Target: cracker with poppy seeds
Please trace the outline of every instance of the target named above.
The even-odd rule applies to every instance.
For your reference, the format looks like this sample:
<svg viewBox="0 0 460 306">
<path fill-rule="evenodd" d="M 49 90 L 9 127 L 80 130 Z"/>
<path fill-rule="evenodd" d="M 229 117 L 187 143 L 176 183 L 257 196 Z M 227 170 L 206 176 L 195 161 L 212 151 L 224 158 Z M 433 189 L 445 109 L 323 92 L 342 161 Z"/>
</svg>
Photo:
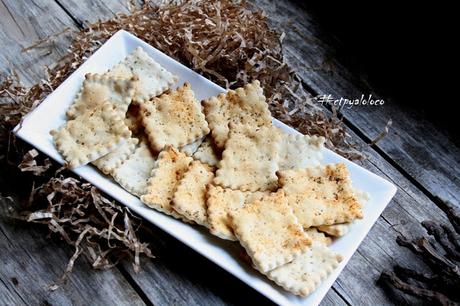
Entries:
<svg viewBox="0 0 460 306">
<path fill-rule="evenodd" d="M 361 206 L 354 192 L 347 167 L 342 163 L 303 169 L 282 170 L 277 172 L 279 179 L 279 184 L 285 192 L 289 204 L 300 223 L 306 228 L 313 226 L 328 225 L 349 222 L 357 218 L 363 218 Z"/>
<path fill-rule="evenodd" d="M 213 146 L 211 139 L 212 138 L 208 135 L 193 154 L 193 158 L 209 165 L 213 166 L 217 166 L 219 159 L 218 154 Z"/>
<path fill-rule="evenodd" d="M 297 134 L 298 135 L 291 134 L 287 134 L 281 131 L 278 131 L 282 134 L 278 160 L 280 170 L 312 167 L 319 166 L 323 157 L 322 150 L 324 147 L 324 143 L 325 139 L 322 137 Z"/>
<path fill-rule="evenodd" d="M 112 104 L 115 110 L 119 112 L 120 116 L 124 117 L 133 98 L 137 81 L 137 77 L 125 78 L 111 77 L 103 75 L 86 73 L 80 92 L 77 95 L 73 103 L 66 112 L 67 117 L 70 119 L 74 119 L 79 116 L 101 104 L 108 103 Z"/>
<path fill-rule="evenodd" d="M 200 225 L 207 226 L 206 199 L 206 186 L 211 182 L 214 177 L 214 168 L 199 161 L 193 161 L 187 171 L 179 182 L 173 197 L 172 204 L 173 209 L 188 220 L 193 221 Z"/>
<path fill-rule="evenodd" d="M 254 201 L 235 211 L 229 213 L 231 225 L 236 236 L 251 258 L 254 266 L 261 272 L 265 273 L 294 260 L 308 250 L 311 240 L 298 222 L 287 202 L 283 190 L 263 196 L 262 199 Z"/>
<path fill-rule="evenodd" d="M 56 148 L 60 152 L 69 168 L 75 168 L 96 160 L 114 150 L 130 138 L 131 133 L 124 123 L 122 118 L 114 109 L 111 103 L 98 104 L 92 109 L 74 119 L 67 122 L 56 130 L 51 130 L 50 133 L 52 135 Z"/>
<path fill-rule="evenodd" d="M 319 286 L 323 280 L 327 278 L 339 264 L 342 260 L 342 256 L 327 247 L 327 241 L 319 235 L 310 233 L 312 244 L 306 251 L 292 261 L 284 265 L 278 267 L 266 273 L 267 277 L 286 290 L 300 296 L 307 296 Z"/>
<path fill-rule="evenodd" d="M 173 147 L 168 146 L 160 153 L 151 174 L 151 176 L 147 183 L 147 192 L 139 198 L 146 205 L 152 208 L 165 213 L 179 219 L 185 219 L 174 210 L 171 204 L 177 185 L 187 171 L 192 160 L 192 158 L 187 156 Z"/>
<path fill-rule="evenodd" d="M 222 93 L 216 97 L 212 97 L 202 102 L 203 106 L 213 139 L 217 147 L 223 149 L 229 134 L 229 123 L 232 122 L 236 124 L 247 124 L 256 127 L 271 125 L 271 115 L 259 81 L 254 81 L 246 85 L 235 90 L 229 90 L 226 94 Z"/>
<path fill-rule="evenodd" d="M 147 192 L 147 182 L 150 177 L 155 164 L 155 156 L 151 151 L 147 144 L 142 140 L 139 145 L 130 156 L 117 167 L 114 168 L 110 173 L 116 182 L 126 190 L 136 196 L 141 196 Z"/>
<path fill-rule="evenodd" d="M 133 98 L 134 102 L 142 102 L 161 94 L 171 87 L 178 79 L 177 77 L 169 72 L 147 54 L 141 47 L 137 47 L 133 52 L 129 54 L 126 58 L 109 70 L 105 75 L 114 77 L 129 78 L 135 76 L 139 79 L 136 88 Z"/>
<path fill-rule="evenodd" d="M 139 141 L 137 138 L 130 137 L 122 144 L 114 150 L 92 162 L 93 166 L 94 165 L 106 175 L 110 174 L 114 169 L 118 167 L 134 152 Z"/>
<path fill-rule="evenodd" d="M 251 203 L 258 199 L 260 200 L 263 196 L 268 194 L 268 192 L 243 192 L 239 190 L 234 190 L 211 184 L 207 186 L 206 202 L 207 212 L 207 222 L 210 232 L 214 235 L 223 239 L 235 241 L 237 240 L 233 232 L 230 222 L 229 213 L 242 207 L 247 203 Z"/>
<path fill-rule="evenodd" d="M 208 124 L 202 111 L 200 103 L 195 99 L 194 94 L 189 83 L 185 83 L 183 86 L 173 91 L 167 92 L 156 98 L 141 104 L 140 113 L 145 131 L 154 149 L 160 152 L 164 147 L 169 145 L 178 148 L 193 142 L 209 133 Z"/>
<path fill-rule="evenodd" d="M 278 154 L 280 143 L 280 134 L 276 132 L 274 126 L 269 126 L 255 127 L 251 125 L 235 125 L 231 123 L 229 136 L 222 154 L 222 159 L 219 164 L 214 183 L 226 187 L 233 189 L 239 189 L 243 191 L 257 191 L 274 190 L 277 186 Z"/>
</svg>

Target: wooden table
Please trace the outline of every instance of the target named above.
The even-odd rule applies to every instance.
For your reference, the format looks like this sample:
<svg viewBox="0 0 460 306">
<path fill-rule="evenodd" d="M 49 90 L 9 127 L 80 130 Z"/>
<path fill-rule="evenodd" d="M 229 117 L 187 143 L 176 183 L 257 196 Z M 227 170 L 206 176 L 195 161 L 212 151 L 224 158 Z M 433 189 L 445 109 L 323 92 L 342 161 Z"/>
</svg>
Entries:
<svg viewBox="0 0 460 306">
<path fill-rule="evenodd" d="M 323 301 L 322 305 L 375 305 L 405 303 L 413 301 L 406 297 L 389 298 L 375 282 L 383 269 L 390 268 L 397 262 L 415 268 L 421 268 L 408 251 L 399 247 L 394 240 L 401 233 L 411 237 L 425 234 L 418 222 L 427 219 L 446 221 L 445 217 L 436 204 L 436 195 L 459 203 L 460 151 L 445 133 L 423 119 L 420 114 L 387 100 L 384 107 L 363 107 L 345 110 L 345 121 L 355 141 L 362 146 L 368 159 L 359 164 L 396 184 L 400 190 L 377 222 Z M 35 228 L 14 223 L 4 215 L 8 199 L 2 198 L 0 221 L 0 304 L 11 305 L 33 304 L 50 305 L 106 305 L 127 304 L 168 305 L 271 304 L 268 300 L 229 274 L 154 227 L 152 242 L 157 259 L 144 261 L 144 271 L 136 275 L 129 265 L 120 265 L 113 269 L 100 272 L 94 271 L 82 260 L 78 262 L 74 273 L 63 287 L 55 291 L 49 291 L 45 287 L 60 277 L 72 250 L 62 243 L 46 237 L 46 233 Z M 13 66 L 25 84 L 32 84 L 42 77 L 44 65 L 50 64 L 64 54 L 70 40 L 65 35 L 59 38 L 52 48 L 21 54 L 21 49 L 30 45 L 37 40 L 58 32 L 67 27 L 74 29 L 81 28 L 88 22 L 111 17 L 115 12 L 127 12 L 126 0 L 2 0 L 0 7 L 0 38 L 1 44 L 0 70 L 7 73 Z M 340 44 L 323 32 L 308 11 L 298 3 L 270 0 L 253 1 L 268 13 L 274 26 L 286 32 L 285 49 L 287 59 L 297 69 L 309 88 L 312 95 L 329 94 L 338 97 L 358 97 L 363 93 L 374 93 L 362 77 L 353 73 L 333 55 Z M 381 132 L 389 118 L 393 118 L 393 125 L 387 138 L 372 147 L 364 145 Z"/>
</svg>

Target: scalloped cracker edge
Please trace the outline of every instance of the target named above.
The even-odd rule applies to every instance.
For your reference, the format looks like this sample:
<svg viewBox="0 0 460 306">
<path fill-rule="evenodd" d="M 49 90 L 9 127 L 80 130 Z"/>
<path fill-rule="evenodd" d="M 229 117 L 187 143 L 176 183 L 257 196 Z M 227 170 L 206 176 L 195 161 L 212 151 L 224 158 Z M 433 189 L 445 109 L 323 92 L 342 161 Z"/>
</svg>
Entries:
<svg viewBox="0 0 460 306">
<path fill-rule="evenodd" d="M 222 150 L 228 137 L 229 131 L 228 123 L 232 122 L 238 124 L 249 124 L 258 127 L 266 125 L 271 125 L 271 115 L 262 89 L 260 86 L 260 82 L 256 80 L 246 85 L 235 90 L 230 90 L 225 94 L 221 94 L 216 97 L 211 97 L 203 102 L 204 111 L 216 146 Z"/>
<path fill-rule="evenodd" d="M 199 161 L 192 161 L 188 170 L 180 181 L 174 194 L 172 205 L 173 209 L 188 220 L 193 221 L 200 225 L 207 226 L 206 199 L 206 186 L 211 182 L 214 177 L 214 168 Z"/>
<path fill-rule="evenodd" d="M 133 138 L 131 137 L 113 151 L 94 161 L 91 163 L 94 165 L 105 174 L 108 175 L 116 168 L 118 167 L 134 152 L 139 141 L 137 138 Z"/>
<path fill-rule="evenodd" d="M 160 153 L 147 185 L 147 193 L 141 196 L 141 201 L 146 205 L 159 211 L 179 219 L 185 219 L 173 209 L 171 202 L 177 186 L 179 182 L 187 171 L 192 158 L 187 156 L 176 149 L 169 146 Z"/>
<path fill-rule="evenodd" d="M 248 204 L 234 212 L 229 213 L 232 226 L 236 236 L 251 258 L 254 266 L 261 272 L 265 273 L 294 260 L 308 250 L 311 243 L 311 240 L 297 221 L 288 204 L 283 190 L 265 196 L 260 200 Z"/>
<path fill-rule="evenodd" d="M 212 138 L 208 135 L 194 153 L 193 158 L 209 165 L 213 166 L 217 166 L 219 161 L 219 158 L 213 146 L 211 139 Z"/>
<path fill-rule="evenodd" d="M 69 121 L 56 130 L 51 130 L 50 133 L 53 137 L 56 148 L 60 152 L 69 168 L 73 168 L 84 165 L 97 159 L 105 155 L 114 150 L 130 137 L 131 133 L 124 123 L 123 120 L 113 108 L 113 104 L 105 103 L 96 106 L 91 110 L 88 111 L 77 118 Z"/>
<path fill-rule="evenodd" d="M 106 103 L 111 103 L 116 111 L 123 117 L 124 117 L 132 100 L 135 90 L 137 81 L 137 77 L 127 78 L 119 78 L 96 74 L 87 73 L 81 89 L 77 95 L 73 103 L 66 112 L 67 117 L 70 119 L 74 119 L 88 111 L 93 109 L 97 106 Z"/>
<path fill-rule="evenodd" d="M 123 60 L 105 74 L 109 76 L 127 78 L 135 76 L 139 79 L 133 98 L 137 102 L 142 102 L 161 94 L 171 87 L 179 78 L 169 72 L 147 54 L 141 47 L 138 47 Z"/>
<path fill-rule="evenodd" d="M 273 190 L 277 188 L 277 179 L 276 172 L 278 169 L 278 154 L 280 143 L 280 134 L 275 132 L 275 128 L 271 126 L 255 127 L 248 125 L 236 125 L 230 124 L 230 132 L 229 137 L 225 145 L 225 149 L 222 154 L 222 159 L 219 164 L 214 183 L 232 189 L 238 189 L 244 191 L 258 191 Z"/>
<path fill-rule="evenodd" d="M 349 173 L 347 167 L 342 163 L 310 168 L 278 171 L 279 183 L 282 188 L 285 192 L 289 204 L 300 223 L 306 228 L 314 226 L 327 225 L 349 222 L 357 218 L 363 218 L 361 206 L 353 190 Z"/>
<path fill-rule="evenodd" d="M 191 156 L 196 152 L 203 142 L 205 138 L 206 137 L 202 137 L 193 142 L 179 148 L 179 152 L 180 151 L 184 153 L 188 156 Z"/>
<path fill-rule="evenodd" d="M 189 83 L 185 83 L 184 85 L 176 90 L 164 94 L 159 97 L 145 103 L 141 104 L 141 108 L 140 113 L 145 130 L 150 142 L 156 151 L 160 151 L 168 145 L 178 148 L 195 141 L 209 133 L 208 124 L 201 110 L 201 105 L 195 98 Z"/>
</svg>

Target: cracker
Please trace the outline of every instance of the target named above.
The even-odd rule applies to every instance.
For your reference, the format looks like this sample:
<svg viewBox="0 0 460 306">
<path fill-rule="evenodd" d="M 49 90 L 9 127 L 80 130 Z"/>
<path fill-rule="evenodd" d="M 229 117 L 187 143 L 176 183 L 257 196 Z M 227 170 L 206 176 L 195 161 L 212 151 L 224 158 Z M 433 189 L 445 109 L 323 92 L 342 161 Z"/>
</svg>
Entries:
<svg viewBox="0 0 460 306">
<path fill-rule="evenodd" d="M 226 143 L 214 182 L 219 185 L 233 189 L 239 189 L 245 191 L 257 191 L 272 190 L 277 187 L 277 175 L 276 177 L 278 152 L 280 144 L 280 135 L 276 132 L 272 126 L 266 126 L 255 128 L 249 125 L 236 125 L 230 124 L 230 131 L 229 138 Z"/>
<path fill-rule="evenodd" d="M 268 272 L 266 275 L 277 284 L 286 290 L 300 296 L 306 296 L 316 289 L 321 282 L 338 266 L 342 259 L 341 255 L 333 251 L 326 246 L 322 240 L 313 239 L 312 245 L 302 254 L 291 262 L 276 268 Z"/>
<path fill-rule="evenodd" d="M 231 122 L 238 124 L 248 124 L 255 127 L 259 127 L 267 125 L 271 125 L 271 115 L 262 90 L 260 86 L 260 82 L 256 80 L 242 87 L 235 90 L 230 90 L 225 94 L 221 94 L 216 97 L 211 97 L 203 102 L 204 110 L 216 146 L 222 150 L 228 137 L 229 131 L 228 125 Z"/>
<path fill-rule="evenodd" d="M 326 225 L 349 222 L 357 218 L 362 218 L 361 205 L 355 195 L 352 186 L 348 170 L 343 163 L 338 163 L 325 166 L 303 169 L 299 169 L 278 171 L 279 183 L 282 188 L 286 193 L 288 201 L 300 223 L 306 228 L 313 226 Z"/>
<path fill-rule="evenodd" d="M 214 177 L 214 168 L 199 161 L 192 161 L 188 170 L 178 184 L 173 198 L 172 205 L 174 210 L 184 217 L 201 225 L 207 226 L 206 199 L 206 186 L 211 182 Z"/>
<path fill-rule="evenodd" d="M 56 130 L 50 131 L 57 149 L 62 155 L 65 160 L 68 167 L 73 168 L 89 163 L 105 155 L 114 150 L 130 137 L 131 133 L 124 123 L 122 119 L 113 108 L 112 104 L 108 103 L 96 106 L 91 110 L 83 114 L 77 118 L 68 122 Z"/>
<path fill-rule="evenodd" d="M 170 73 L 154 60 L 140 47 L 138 47 L 121 62 L 113 67 L 106 75 L 111 76 L 126 78 L 137 76 L 139 80 L 133 99 L 137 102 L 146 101 L 152 97 L 159 95 L 171 87 L 178 80 L 177 76 Z"/>
<path fill-rule="evenodd" d="M 121 145 L 113 151 L 94 161 L 91 163 L 94 165 L 106 175 L 110 174 L 113 170 L 121 165 L 135 150 L 138 143 L 138 138 L 129 138 Z"/>
<path fill-rule="evenodd" d="M 173 208 L 171 204 L 172 199 L 178 183 L 180 181 L 187 170 L 193 158 L 187 156 L 176 149 L 169 146 L 161 152 L 152 173 L 147 185 L 147 193 L 141 196 L 141 201 L 148 206 L 157 210 L 163 212 L 176 218 L 182 218 Z"/>
<path fill-rule="evenodd" d="M 323 232 L 331 236 L 338 237 L 344 236 L 344 235 L 348 233 L 350 229 L 351 223 L 343 223 L 341 224 L 325 225 L 321 225 L 316 227 L 319 231 Z"/>
<path fill-rule="evenodd" d="M 210 184 L 207 188 L 207 198 L 206 202 L 208 219 L 207 220 L 209 230 L 214 235 L 223 239 L 235 241 L 237 240 L 233 232 L 230 222 L 229 213 L 235 211 L 243 206 L 247 203 L 251 203 L 258 199 L 260 200 L 263 196 L 268 194 L 268 192 L 244 192 Z"/>
<path fill-rule="evenodd" d="M 248 204 L 234 212 L 229 213 L 233 229 L 236 236 L 251 258 L 254 266 L 263 273 L 267 272 L 292 261 L 303 253 L 308 250 L 311 240 L 303 230 L 301 226 L 297 221 L 288 204 L 283 190 L 265 196 L 261 199 Z"/>
<path fill-rule="evenodd" d="M 279 155 L 279 169 L 281 170 L 312 167 L 319 166 L 322 159 L 322 150 L 324 147 L 325 138 L 316 136 L 286 134 L 281 131 L 279 132 L 282 133 Z"/>
<path fill-rule="evenodd" d="M 121 165 L 112 170 L 111 174 L 115 181 L 126 190 L 136 196 L 141 196 L 147 192 L 147 183 L 155 164 L 155 157 L 145 142 L 141 142 L 139 146 L 135 150 Z"/>
<path fill-rule="evenodd" d="M 135 104 L 130 104 L 127 111 L 124 121 L 127 126 L 131 131 L 134 135 L 141 135 L 143 131 L 143 128 L 141 120 L 139 113 L 139 105 Z"/>
<path fill-rule="evenodd" d="M 155 150 L 159 151 L 168 145 L 178 148 L 195 141 L 209 133 L 208 125 L 202 112 L 200 103 L 195 98 L 188 82 L 183 86 L 174 91 L 164 94 L 159 97 L 145 103 L 141 104 L 141 115 L 146 134 Z"/>
<path fill-rule="evenodd" d="M 137 77 L 127 78 L 118 78 L 95 74 L 87 73 L 81 90 L 77 95 L 73 103 L 68 110 L 66 114 L 69 119 L 73 119 L 86 112 L 93 109 L 97 106 L 106 103 L 111 103 L 114 107 L 114 109 L 120 113 L 120 116 L 124 117 L 130 103 L 134 94 L 137 81 Z"/>
<path fill-rule="evenodd" d="M 318 231 L 318 229 L 316 228 L 310 228 L 306 230 L 305 229 L 305 233 L 313 240 L 311 241 L 317 242 L 325 246 L 329 246 L 332 242 L 332 239 L 324 234 L 323 232 Z"/>
<path fill-rule="evenodd" d="M 202 144 L 205 138 L 206 137 L 202 137 L 195 141 L 179 148 L 180 151 L 184 153 L 188 156 L 192 156 Z"/>
<path fill-rule="evenodd" d="M 210 137 L 209 134 L 197 149 L 195 153 L 193 154 L 193 158 L 209 165 L 213 166 L 217 166 L 219 159 L 218 155 L 212 144 L 212 142 Z"/>
</svg>

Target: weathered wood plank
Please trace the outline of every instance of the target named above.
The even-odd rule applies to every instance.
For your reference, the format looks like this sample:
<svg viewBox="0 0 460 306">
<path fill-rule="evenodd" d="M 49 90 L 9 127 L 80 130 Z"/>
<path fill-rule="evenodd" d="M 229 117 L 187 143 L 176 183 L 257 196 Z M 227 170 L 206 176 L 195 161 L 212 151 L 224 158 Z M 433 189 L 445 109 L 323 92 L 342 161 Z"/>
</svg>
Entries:
<svg viewBox="0 0 460 306">
<path fill-rule="evenodd" d="M 357 129 L 368 139 L 374 139 L 382 132 L 388 120 L 392 117 L 393 123 L 389 135 L 377 144 L 377 148 L 388 158 L 392 160 L 415 182 L 428 193 L 460 203 L 460 148 L 451 140 L 449 135 L 424 118 L 422 113 L 413 107 L 408 107 L 391 100 L 386 100 L 385 106 L 381 107 L 362 106 L 344 110 L 344 114 L 352 126 Z M 328 33 L 324 33 L 302 3 L 267 0 L 256 0 L 257 5 L 265 10 L 273 23 L 279 30 L 287 33 L 285 41 L 287 59 L 296 66 L 303 80 L 319 95 L 329 94 L 337 98 L 359 98 L 361 94 L 377 96 L 372 88 L 359 76 L 352 74 L 348 68 L 335 56 L 338 52 L 334 39 Z"/>
<path fill-rule="evenodd" d="M 62 287 L 54 291 L 50 291 L 46 288 L 60 278 L 72 253 L 71 249 L 63 246 L 61 242 L 51 239 L 46 239 L 46 231 L 20 223 L 14 222 L 8 215 L 8 208 L 11 204 L 8 200 L 2 197 L 0 201 L 0 258 L 0 304 L 11 305 L 103 305 L 108 303 L 115 305 L 127 304 L 134 305 L 144 305 L 143 301 L 126 280 L 116 269 L 97 272 L 92 270 L 83 260 L 78 260 L 76 270 Z"/>
</svg>

